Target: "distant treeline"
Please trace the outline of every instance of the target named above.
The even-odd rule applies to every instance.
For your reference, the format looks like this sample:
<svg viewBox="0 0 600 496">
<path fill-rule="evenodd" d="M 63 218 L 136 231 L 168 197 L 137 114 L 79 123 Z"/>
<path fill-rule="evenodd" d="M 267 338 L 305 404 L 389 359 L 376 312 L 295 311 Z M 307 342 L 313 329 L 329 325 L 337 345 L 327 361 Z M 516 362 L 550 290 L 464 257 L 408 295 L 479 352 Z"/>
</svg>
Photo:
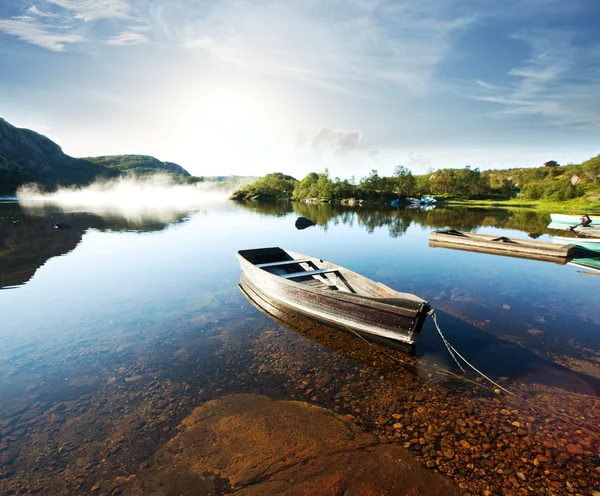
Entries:
<svg viewBox="0 0 600 496">
<path fill-rule="evenodd" d="M 327 169 L 321 173 L 312 172 L 300 181 L 281 173 L 272 173 L 236 190 L 232 199 L 279 199 L 329 201 L 338 201 L 351 198 L 375 201 L 385 201 L 396 198 L 430 195 L 461 199 L 508 199 L 518 196 L 525 200 L 546 200 L 559 201 L 600 193 L 600 155 L 578 165 L 481 171 L 467 166 L 461 169 L 442 169 L 422 175 L 413 175 L 409 168 L 397 165 L 392 176 L 380 176 L 376 170 L 371 170 L 368 176 L 361 178 L 357 183 L 354 178 L 349 179 L 331 178 Z"/>
</svg>

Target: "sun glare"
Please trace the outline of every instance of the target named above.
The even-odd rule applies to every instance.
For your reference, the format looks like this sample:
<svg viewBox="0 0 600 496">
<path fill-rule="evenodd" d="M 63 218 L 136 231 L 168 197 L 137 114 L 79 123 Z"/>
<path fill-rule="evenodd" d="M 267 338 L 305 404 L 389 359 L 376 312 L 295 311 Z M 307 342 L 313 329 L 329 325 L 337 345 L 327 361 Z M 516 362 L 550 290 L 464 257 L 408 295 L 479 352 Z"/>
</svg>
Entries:
<svg viewBox="0 0 600 496">
<path fill-rule="evenodd" d="M 184 146 L 188 155 L 201 163 L 197 165 L 210 165 L 211 169 L 221 166 L 229 170 L 234 166 L 238 168 L 243 164 L 249 166 L 264 160 L 266 155 L 271 154 L 281 143 L 282 135 L 279 123 L 279 116 L 267 99 L 239 88 L 226 87 L 207 92 L 188 100 L 184 112 L 186 134 Z"/>
</svg>

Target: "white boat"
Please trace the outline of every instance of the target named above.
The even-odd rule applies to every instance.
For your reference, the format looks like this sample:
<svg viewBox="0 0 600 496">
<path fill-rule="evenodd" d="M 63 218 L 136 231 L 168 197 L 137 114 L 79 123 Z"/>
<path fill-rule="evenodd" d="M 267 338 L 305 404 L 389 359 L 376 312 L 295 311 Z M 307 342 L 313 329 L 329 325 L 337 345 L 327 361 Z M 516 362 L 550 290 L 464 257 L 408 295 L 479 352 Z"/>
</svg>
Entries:
<svg viewBox="0 0 600 496">
<path fill-rule="evenodd" d="M 341 266 L 317 258 L 274 247 L 238 251 L 237 255 L 242 272 L 240 287 L 254 299 L 257 297 L 331 325 L 365 334 L 394 340 L 414 345 L 430 307 L 426 301 L 412 294 L 399 292 Z"/>
<path fill-rule="evenodd" d="M 546 228 L 552 229 L 568 231 L 574 232 L 581 236 L 590 237 L 600 237 L 600 224 L 596 225 L 590 225 L 586 227 L 557 222 L 552 221 Z"/>
<path fill-rule="evenodd" d="M 582 218 L 583 214 L 579 215 L 562 214 L 556 213 L 551 213 L 550 215 L 552 223 L 553 222 L 567 224 L 571 224 L 575 225 L 580 223 Z M 589 215 L 592 222 L 592 224 L 596 224 L 600 225 L 600 215 Z"/>
</svg>

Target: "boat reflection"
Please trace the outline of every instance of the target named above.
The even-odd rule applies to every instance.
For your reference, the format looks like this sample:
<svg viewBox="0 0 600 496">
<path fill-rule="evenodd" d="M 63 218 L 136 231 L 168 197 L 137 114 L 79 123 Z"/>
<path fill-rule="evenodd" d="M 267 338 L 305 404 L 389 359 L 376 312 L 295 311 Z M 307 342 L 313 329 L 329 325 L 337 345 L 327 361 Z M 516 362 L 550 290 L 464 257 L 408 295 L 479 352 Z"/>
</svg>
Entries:
<svg viewBox="0 0 600 496">
<path fill-rule="evenodd" d="M 271 320 L 296 333 L 343 356 L 360 362 L 371 368 L 377 359 L 384 357 L 385 366 L 379 360 L 376 367 L 423 378 L 427 381 L 436 381 L 451 374 L 455 379 L 460 371 L 451 359 L 431 320 L 427 321 L 417 345 L 409 345 L 372 336 L 367 336 L 329 326 L 295 313 L 277 303 L 268 302 L 255 292 L 242 274 L 238 287 L 254 307 Z M 581 392 L 595 396 L 600 395 L 600 380 L 595 377 L 568 369 L 541 356 L 518 344 L 494 337 L 468 323 L 437 310 L 439 322 L 444 329 L 444 335 L 472 365 L 490 377 L 503 377 L 513 381 L 542 384 L 573 392 Z"/>
</svg>

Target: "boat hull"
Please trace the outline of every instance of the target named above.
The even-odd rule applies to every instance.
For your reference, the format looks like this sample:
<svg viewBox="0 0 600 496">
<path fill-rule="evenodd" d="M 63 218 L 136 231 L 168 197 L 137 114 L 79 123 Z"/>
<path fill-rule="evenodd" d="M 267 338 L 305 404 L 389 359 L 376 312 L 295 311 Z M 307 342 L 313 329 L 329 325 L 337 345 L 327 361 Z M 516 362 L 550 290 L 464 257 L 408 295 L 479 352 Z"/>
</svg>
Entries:
<svg viewBox="0 0 600 496">
<path fill-rule="evenodd" d="M 374 287 L 379 287 L 384 298 L 375 293 L 369 296 L 340 291 L 324 290 L 293 281 L 259 268 L 238 253 L 238 257 L 242 271 L 241 283 L 249 287 L 267 302 L 275 303 L 288 309 L 319 321 L 345 329 L 410 344 L 415 343 L 429 309 L 427 302 L 415 296 L 397 292 L 337 265 L 319 260 L 329 270 L 338 270 L 345 280 L 367 281 Z M 287 252 L 297 259 L 307 259 L 304 255 Z"/>
<path fill-rule="evenodd" d="M 585 249 L 595 251 L 600 251 L 600 238 L 579 238 L 567 237 L 553 236 L 553 242 L 561 244 L 572 244 Z"/>
<path fill-rule="evenodd" d="M 435 231 L 430 234 L 429 245 L 433 247 L 450 248 L 499 255 L 545 261 L 561 264 L 565 264 L 570 256 L 575 252 L 576 247 L 572 245 L 563 245 L 557 246 L 556 244 L 532 240 L 527 240 L 498 236 L 456 231 Z"/>
<path fill-rule="evenodd" d="M 551 221 L 554 222 L 566 224 L 572 224 L 574 225 L 580 223 L 582 215 L 574 215 L 553 213 L 551 215 L 550 213 Z M 592 220 L 592 224 L 600 224 L 600 215 L 589 215 L 590 219 Z"/>
</svg>

